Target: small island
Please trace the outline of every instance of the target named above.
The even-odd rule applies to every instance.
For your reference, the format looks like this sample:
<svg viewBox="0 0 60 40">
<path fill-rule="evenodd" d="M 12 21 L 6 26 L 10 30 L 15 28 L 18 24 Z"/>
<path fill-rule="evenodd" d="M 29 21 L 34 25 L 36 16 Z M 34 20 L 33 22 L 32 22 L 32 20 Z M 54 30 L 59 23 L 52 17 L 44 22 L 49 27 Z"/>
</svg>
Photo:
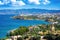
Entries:
<svg viewBox="0 0 60 40">
<path fill-rule="evenodd" d="M 10 17 L 13 19 L 26 20 L 44 20 L 48 22 L 52 22 L 50 21 L 57 23 L 59 22 L 60 16 L 59 17 L 60 14 L 55 14 L 45 13 L 47 14 L 44 13 L 42 14 L 34 14 L 36 15 L 30 14 L 23 14 L 15 16 Z"/>
</svg>

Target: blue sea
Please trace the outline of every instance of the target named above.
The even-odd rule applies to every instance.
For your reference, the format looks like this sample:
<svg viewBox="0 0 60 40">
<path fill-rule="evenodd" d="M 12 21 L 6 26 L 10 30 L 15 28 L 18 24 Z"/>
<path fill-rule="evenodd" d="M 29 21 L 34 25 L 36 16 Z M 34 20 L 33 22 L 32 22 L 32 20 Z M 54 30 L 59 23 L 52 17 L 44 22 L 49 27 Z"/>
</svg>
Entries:
<svg viewBox="0 0 60 40">
<path fill-rule="evenodd" d="M 48 24 L 48 22 L 46 22 L 43 20 L 15 20 L 10 17 L 15 16 L 13 15 L 0 15 L 0 38 L 4 38 L 9 31 L 19 27 L 22 26 L 27 26 L 28 28 L 29 25 L 33 25 L 44 24 Z"/>
</svg>

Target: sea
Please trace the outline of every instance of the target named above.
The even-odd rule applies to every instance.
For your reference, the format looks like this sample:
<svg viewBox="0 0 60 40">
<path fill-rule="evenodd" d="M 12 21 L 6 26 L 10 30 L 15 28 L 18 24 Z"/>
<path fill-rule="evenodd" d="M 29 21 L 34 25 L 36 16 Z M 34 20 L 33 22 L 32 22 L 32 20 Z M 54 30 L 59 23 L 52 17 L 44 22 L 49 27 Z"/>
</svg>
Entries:
<svg viewBox="0 0 60 40">
<path fill-rule="evenodd" d="M 11 30 L 15 29 L 21 26 L 26 26 L 27 27 L 31 25 L 38 25 L 43 24 L 47 24 L 49 23 L 43 20 L 22 20 L 18 19 L 20 20 L 16 19 L 10 18 L 15 15 L 0 15 L 0 38 L 2 38 L 6 37 L 7 33 Z"/>
</svg>

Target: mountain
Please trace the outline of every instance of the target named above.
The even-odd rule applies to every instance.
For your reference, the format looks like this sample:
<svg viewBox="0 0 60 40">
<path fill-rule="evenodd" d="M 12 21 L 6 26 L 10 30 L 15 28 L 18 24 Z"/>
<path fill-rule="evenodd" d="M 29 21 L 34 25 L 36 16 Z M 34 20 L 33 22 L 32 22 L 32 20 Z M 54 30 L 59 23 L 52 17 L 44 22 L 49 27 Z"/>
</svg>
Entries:
<svg viewBox="0 0 60 40">
<path fill-rule="evenodd" d="M 0 14 L 21 14 L 21 13 L 25 14 L 30 13 L 31 14 L 32 13 L 36 14 L 37 13 L 60 13 L 60 10 L 52 10 L 40 9 L 20 9 L 14 10 L 10 9 L 6 9 L 4 10 L 0 10 Z"/>
</svg>

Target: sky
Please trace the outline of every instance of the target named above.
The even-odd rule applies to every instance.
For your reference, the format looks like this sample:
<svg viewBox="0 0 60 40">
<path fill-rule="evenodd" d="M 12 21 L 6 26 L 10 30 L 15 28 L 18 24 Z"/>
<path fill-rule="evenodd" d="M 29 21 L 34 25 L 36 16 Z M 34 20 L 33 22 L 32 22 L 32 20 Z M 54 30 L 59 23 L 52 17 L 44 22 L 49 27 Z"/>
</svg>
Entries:
<svg viewBox="0 0 60 40">
<path fill-rule="evenodd" d="M 39 9 L 43 9 L 56 10 L 60 10 L 60 0 L 0 0 L 0 9 L 30 9 L 34 8 Z"/>
</svg>

